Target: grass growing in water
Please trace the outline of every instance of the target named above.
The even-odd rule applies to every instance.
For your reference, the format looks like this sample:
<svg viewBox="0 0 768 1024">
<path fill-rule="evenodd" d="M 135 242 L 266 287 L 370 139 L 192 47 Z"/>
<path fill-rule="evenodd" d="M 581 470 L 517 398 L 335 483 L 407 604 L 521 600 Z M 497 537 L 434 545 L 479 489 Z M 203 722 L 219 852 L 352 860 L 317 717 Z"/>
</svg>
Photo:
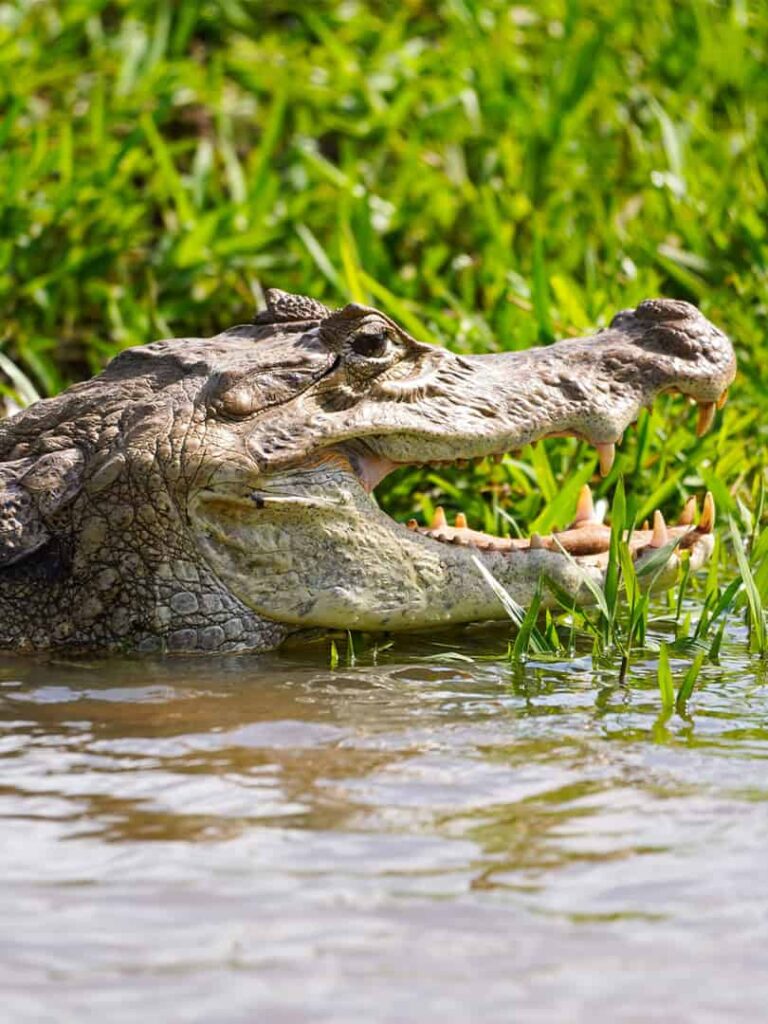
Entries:
<svg viewBox="0 0 768 1024">
<path fill-rule="evenodd" d="M 651 592 L 677 542 L 671 540 L 637 565 L 633 560 L 626 540 L 635 525 L 635 517 L 628 512 L 622 480 L 618 482 L 612 508 L 611 545 L 602 587 L 579 569 L 593 600 L 592 607 L 574 607 L 572 600 L 550 578 L 543 581 L 562 607 L 560 617 L 547 612 L 545 631 L 539 629 L 542 592 L 539 588 L 527 612 L 520 608 L 477 557 L 473 560 L 517 627 L 517 636 L 508 649 L 508 658 L 515 662 L 552 657 L 574 656 L 585 640 L 591 641 L 593 658 L 600 659 L 611 655 L 620 657 L 619 684 L 627 681 L 633 652 L 645 648 L 659 651 L 657 676 L 663 711 L 685 714 L 704 660 L 717 663 L 728 613 L 742 611 L 749 630 L 749 649 L 763 657 L 768 656 L 767 634 L 768 548 L 765 531 L 758 531 L 751 536 L 751 561 L 734 518 L 730 519 L 731 558 L 723 557 L 721 544 L 717 543 L 695 621 L 691 612 L 684 613 L 686 592 L 691 582 L 687 555 L 682 553 L 677 583 L 666 591 L 666 612 L 658 611 Z M 675 691 L 669 655 L 691 659 Z M 732 566 L 735 561 L 739 573 L 722 586 L 718 579 L 723 565 Z M 675 633 L 672 640 L 653 638 L 650 633 L 671 630 Z M 578 571 L 578 565 L 564 549 L 560 549 Z"/>
<path fill-rule="evenodd" d="M 137 0 L 20 1 L 0 16 L 0 204 L 3 228 L 0 244 L 0 378 L 21 404 L 97 370 L 120 348 L 173 334 L 207 334 L 249 318 L 265 286 L 277 285 L 339 304 L 351 299 L 376 302 L 421 339 L 445 341 L 460 352 L 515 348 L 585 331 L 650 295 L 676 296 L 697 302 L 737 343 L 742 373 L 714 432 L 697 440 L 690 411 L 677 400 L 662 400 L 625 439 L 610 477 L 596 483 L 596 498 L 610 500 L 621 475 L 637 523 L 660 507 L 671 519 L 689 494 L 712 490 L 719 510 L 750 543 L 722 547 L 703 588 L 685 579 L 668 600 L 666 617 L 675 656 L 717 658 L 726 614 L 747 611 L 752 646 L 764 652 L 768 535 L 763 526 L 768 374 L 763 344 L 768 328 L 768 171 L 767 8 L 734 0 L 688 4 L 552 0 L 512 6 L 500 0 L 424 3 L 211 4 Z M 400 518 L 430 514 L 439 502 L 491 533 L 564 527 L 581 484 L 594 477 L 594 453 L 573 439 L 548 441 L 500 464 L 419 476 L 404 470 L 382 488 L 381 501 Z M 633 582 L 632 570 L 617 548 L 605 601 L 568 631 L 550 619 L 535 633 L 532 614 L 513 645 L 520 657 L 535 641 L 569 644 L 580 628 L 599 652 L 621 648 L 627 673 L 657 614 Z"/>
</svg>

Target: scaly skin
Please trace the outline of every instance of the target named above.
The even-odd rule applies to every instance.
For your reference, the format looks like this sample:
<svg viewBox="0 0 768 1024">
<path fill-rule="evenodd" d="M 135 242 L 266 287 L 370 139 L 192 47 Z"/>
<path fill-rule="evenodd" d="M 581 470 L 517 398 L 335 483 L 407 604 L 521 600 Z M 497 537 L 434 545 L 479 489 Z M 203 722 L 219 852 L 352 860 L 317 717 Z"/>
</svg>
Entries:
<svg viewBox="0 0 768 1024">
<path fill-rule="evenodd" d="M 335 312 L 310 299 L 274 291 L 256 322 L 208 339 L 173 339 L 122 352 L 99 376 L 0 422 L 0 646 L 25 651 L 62 648 L 186 652 L 258 651 L 273 648 L 298 627 L 336 627 L 394 630 L 503 617 L 506 613 L 476 563 L 480 560 L 521 606 L 529 602 L 543 572 L 579 601 L 590 600 L 585 574 L 601 582 L 609 531 L 594 521 L 588 494 L 582 494 L 575 528 L 558 536 L 511 543 L 437 520 L 429 529 L 396 524 L 371 501 L 371 489 L 397 465 L 484 458 L 554 434 L 574 434 L 596 444 L 606 472 L 623 429 L 662 391 L 676 389 L 698 401 L 702 428 L 735 375 L 735 361 L 729 340 L 687 303 L 655 300 L 618 315 L 606 331 L 527 352 L 467 357 L 416 342 L 380 311 L 352 305 Z M 696 528 L 690 522 L 672 531 L 697 568 L 711 553 L 712 503 Z M 643 559 L 671 535 L 658 519 L 654 531 L 639 532 L 630 540 L 636 558 Z M 670 554 L 663 580 L 677 572 L 678 554 Z"/>
</svg>

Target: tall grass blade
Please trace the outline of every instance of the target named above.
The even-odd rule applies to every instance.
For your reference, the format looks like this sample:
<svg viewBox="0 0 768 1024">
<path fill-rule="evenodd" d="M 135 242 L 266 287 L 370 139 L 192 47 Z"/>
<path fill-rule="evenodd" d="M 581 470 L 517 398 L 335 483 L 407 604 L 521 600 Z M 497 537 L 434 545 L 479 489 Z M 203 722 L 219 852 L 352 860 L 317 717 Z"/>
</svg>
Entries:
<svg viewBox="0 0 768 1024">
<path fill-rule="evenodd" d="M 675 703 L 675 694 L 670 665 L 668 648 L 667 644 L 663 643 L 660 646 L 657 673 L 658 684 L 661 696 L 662 706 L 664 710 L 671 711 Z"/>
<path fill-rule="evenodd" d="M 692 694 L 695 684 L 707 653 L 703 652 L 697 655 L 694 661 L 689 667 L 678 690 L 675 703 L 678 713 L 683 714 L 686 708 L 686 705 Z"/>
<path fill-rule="evenodd" d="M 520 626 L 511 651 L 512 658 L 516 660 L 522 660 L 528 655 L 531 644 L 532 635 L 535 628 L 541 601 L 541 591 L 538 587 Z"/>
<path fill-rule="evenodd" d="M 20 406 L 25 407 L 39 400 L 41 396 L 28 376 L 11 360 L 0 350 L 0 372 L 4 373 L 10 381 Z"/>
<path fill-rule="evenodd" d="M 493 575 L 477 556 L 473 555 L 472 560 L 479 572 L 502 605 L 510 618 L 521 631 L 526 623 L 526 614 L 524 610 L 511 596 L 506 589 L 496 579 Z M 537 653 L 546 653 L 550 651 L 545 639 L 537 628 L 533 624 L 525 626 L 529 633 L 529 639 L 528 646 Z"/>
<path fill-rule="evenodd" d="M 768 648 L 766 644 L 766 621 L 762 601 L 745 552 L 742 539 L 734 518 L 730 516 L 729 523 L 734 551 L 746 594 L 749 611 L 749 619 L 752 645 L 754 650 L 764 657 L 768 652 Z"/>
</svg>

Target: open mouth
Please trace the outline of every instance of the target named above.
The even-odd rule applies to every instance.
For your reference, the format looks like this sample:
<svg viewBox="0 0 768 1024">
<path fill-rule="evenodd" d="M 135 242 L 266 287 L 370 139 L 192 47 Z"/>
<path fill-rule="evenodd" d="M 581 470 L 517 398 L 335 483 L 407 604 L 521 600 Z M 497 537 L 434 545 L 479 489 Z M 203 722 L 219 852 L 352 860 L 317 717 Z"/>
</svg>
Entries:
<svg viewBox="0 0 768 1024">
<path fill-rule="evenodd" d="M 408 529 L 439 542 L 501 553 L 531 550 L 547 550 L 566 553 L 579 558 L 588 558 L 596 565 L 606 560 L 610 546 L 611 530 L 596 513 L 590 486 L 585 483 L 580 490 L 574 519 L 566 529 L 546 535 L 534 533 L 528 538 L 499 537 L 470 528 L 464 513 L 458 513 L 452 526 L 447 521 L 443 508 L 438 506 L 430 526 L 421 526 L 414 518 L 407 522 Z M 715 522 L 715 507 L 711 492 L 706 492 L 701 513 L 697 523 L 697 500 L 694 496 L 688 499 L 675 525 L 667 525 L 660 510 L 655 510 L 652 522 L 645 522 L 641 529 L 633 530 L 626 539 L 633 557 L 637 558 L 647 551 L 660 549 L 674 541 L 679 551 L 692 548 L 701 537 L 713 531 Z"/>
<path fill-rule="evenodd" d="M 431 522 L 422 525 L 413 517 L 405 525 L 409 531 L 438 543 L 503 554 L 533 550 L 547 550 L 566 554 L 600 567 L 607 562 L 611 539 L 611 528 L 604 524 L 602 514 L 596 508 L 590 487 L 586 483 L 579 491 L 572 521 L 566 528 L 546 535 L 533 533 L 527 538 L 497 536 L 472 528 L 463 512 L 457 513 L 453 524 L 449 523 L 443 507 L 437 506 Z M 625 537 L 634 560 L 670 544 L 679 552 L 694 548 L 699 540 L 713 532 L 716 519 L 715 502 L 709 490 L 704 497 L 700 512 L 696 496 L 688 497 L 675 524 L 667 524 L 660 510 Z M 473 460 L 458 458 L 453 461 L 396 463 L 374 453 L 366 445 L 366 450 L 357 452 L 353 462 L 363 485 L 369 493 L 393 470 L 407 466 L 433 468 L 451 466 L 462 468 L 487 461 L 501 462 L 507 453 L 490 454 Z M 716 402 L 698 402 L 696 433 L 699 438 L 712 427 L 716 411 L 728 400 L 726 390 Z M 614 465 L 616 443 L 597 443 L 596 447 L 601 475 L 606 477 Z"/>
</svg>

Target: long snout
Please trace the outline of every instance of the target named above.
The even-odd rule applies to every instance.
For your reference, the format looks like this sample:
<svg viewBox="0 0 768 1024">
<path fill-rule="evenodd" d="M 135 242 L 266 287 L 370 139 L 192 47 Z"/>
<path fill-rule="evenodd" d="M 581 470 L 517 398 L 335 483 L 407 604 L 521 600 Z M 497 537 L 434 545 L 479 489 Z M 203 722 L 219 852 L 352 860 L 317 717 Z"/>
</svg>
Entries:
<svg viewBox="0 0 768 1024">
<path fill-rule="evenodd" d="M 649 405 L 661 392 L 680 391 L 706 407 L 717 402 L 733 381 L 736 366 L 733 348 L 728 337 L 687 302 L 654 298 L 615 316 L 610 326 L 590 337 L 564 340 L 551 345 L 520 352 L 462 358 L 475 377 L 484 402 L 492 401 L 500 420 L 529 427 L 529 434 L 538 437 L 562 433 L 574 434 L 595 443 L 615 442 L 644 405 Z"/>
</svg>

